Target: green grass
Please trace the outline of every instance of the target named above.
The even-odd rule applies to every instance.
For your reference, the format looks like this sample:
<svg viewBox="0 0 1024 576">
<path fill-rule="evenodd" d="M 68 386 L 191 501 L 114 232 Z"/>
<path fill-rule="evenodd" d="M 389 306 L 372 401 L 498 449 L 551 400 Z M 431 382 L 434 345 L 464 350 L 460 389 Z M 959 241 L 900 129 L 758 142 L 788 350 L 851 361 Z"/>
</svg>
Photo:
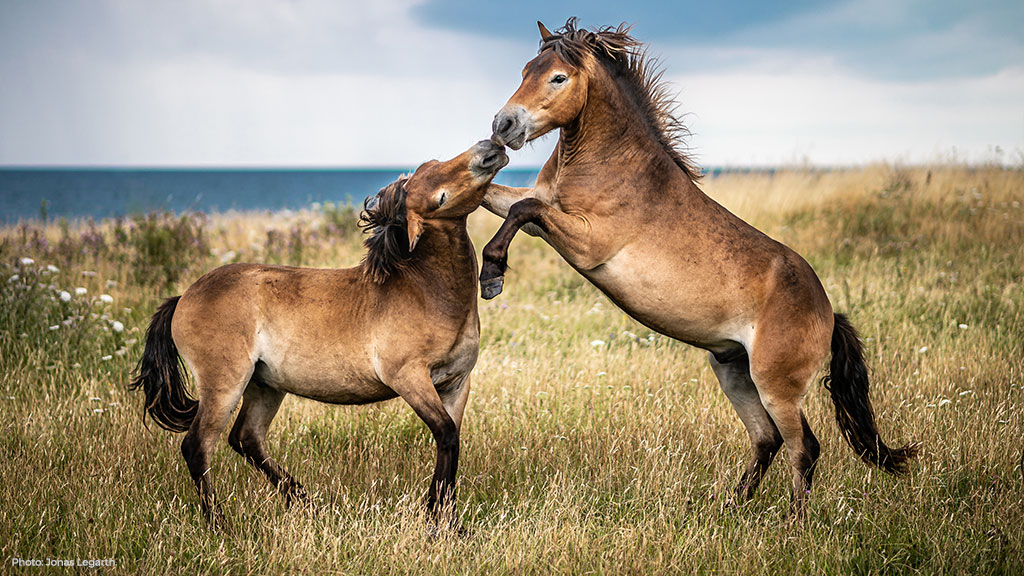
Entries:
<svg viewBox="0 0 1024 576">
<path fill-rule="evenodd" d="M 704 182 L 705 189 L 729 208 L 803 254 L 818 272 L 837 310 L 848 314 L 865 339 L 873 381 L 872 396 L 883 435 L 892 442 L 921 441 L 924 449 L 906 477 L 894 478 L 861 464 L 838 433 L 827 392 L 813 388 L 805 408 L 823 447 L 808 519 L 803 528 L 787 529 L 788 471 L 780 457 L 754 500 L 733 509 L 723 505 L 749 456 L 746 435 L 700 352 L 656 334 L 628 319 L 539 240 L 520 235 L 513 244 L 505 292 L 495 301 L 481 302 L 482 346 L 463 432 L 457 511 L 471 536 L 430 539 L 421 505 L 433 467 L 434 445 L 425 427 L 401 400 L 363 407 L 334 407 L 288 397 L 270 432 L 270 451 L 311 491 L 316 507 L 287 510 L 265 480 L 225 445 L 215 456 L 214 481 L 232 529 L 225 535 L 205 530 L 175 435 L 142 425 L 141 396 L 125 390 L 149 317 L 160 302 L 224 261 L 261 261 L 323 266 L 353 266 L 361 256 L 352 212 L 338 207 L 293 215 L 250 214 L 184 218 L 167 215 L 115 222 L 44 225 L 34 221 L 0 230 L 0 455 L 0 552 L 9 571 L 11 558 L 116 559 L 115 572 L 152 573 L 565 573 L 1020 573 L 1024 568 L 1024 488 L 1020 472 L 1024 419 L 1024 172 L 947 166 L 909 170 L 881 166 L 863 170 L 724 176 Z M 482 213 L 470 219 L 478 249 L 498 226 L 496 218 Z"/>
</svg>

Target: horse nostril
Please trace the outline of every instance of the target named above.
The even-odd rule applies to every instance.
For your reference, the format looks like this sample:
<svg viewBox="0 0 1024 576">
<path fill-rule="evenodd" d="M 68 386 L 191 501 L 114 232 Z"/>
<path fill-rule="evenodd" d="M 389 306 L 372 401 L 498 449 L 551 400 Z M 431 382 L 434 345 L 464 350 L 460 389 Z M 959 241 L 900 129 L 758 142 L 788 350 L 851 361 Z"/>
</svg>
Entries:
<svg viewBox="0 0 1024 576">
<path fill-rule="evenodd" d="M 505 117 L 501 122 L 497 131 L 498 135 L 504 135 L 508 134 L 511 130 L 514 124 L 513 118 Z"/>
</svg>

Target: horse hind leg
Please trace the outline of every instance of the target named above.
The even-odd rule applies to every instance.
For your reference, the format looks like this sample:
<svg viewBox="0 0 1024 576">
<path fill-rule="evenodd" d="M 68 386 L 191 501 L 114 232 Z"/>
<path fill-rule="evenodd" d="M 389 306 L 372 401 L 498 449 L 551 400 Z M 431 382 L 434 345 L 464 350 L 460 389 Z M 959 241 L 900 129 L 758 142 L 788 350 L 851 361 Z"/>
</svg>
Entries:
<svg viewBox="0 0 1024 576">
<path fill-rule="evenodd" d="M 814 375 L 806 377 L 782 377 L 770 379 L 759 378 L 754 374 L 763 405 L 783 438 L 792 472 L 791 518 L 799 520 L 804 516 L 816 466 L 820 453 L 820 446 L 808 423 L 801 407 L 802 399 Z"/>
<path fill-rule="evenodd" d="M 244 393 L 242 405 L 228 438 L 229 445 L 249 463 L 264 473 L 270 482 L 283 496 L 286 506 L 290 506 L 293 501 L 305 502 L 307 495 L 302 485 L 271 457 L 266 448 L 266 436 L 268 429 L 284 398 L 286 393 L 267 386 L 254 377 L 249 383 Z"/>
<path fill-rule="evenodd" d="M 215 496 L 211 476 L 211 457 L 217 441 L 231 414 L 237 405 L 252 372 L 252 365 L 246 367 L 193 367 L 200 398 L 196 416 L 182 441 L 181 451 L 199 496 L 201 509 L 208 525 L 215 529 L 223 526 L 223 516 Z"/>
<path fill-rule="evenodd" d="M 724 392 L 739 416 L 747 431 L 752 446 L 752 456 L 736 488 L 737 501 L 745 501 L 752 498 L 769 467 L 783 443 L 783 438 L 775 424 L 764 407 L 750 374 L 748 356 L 744 355 L 727 362 L 719 362 L 713 354 L 709 354 L 710 364 Z"/>
</svg>

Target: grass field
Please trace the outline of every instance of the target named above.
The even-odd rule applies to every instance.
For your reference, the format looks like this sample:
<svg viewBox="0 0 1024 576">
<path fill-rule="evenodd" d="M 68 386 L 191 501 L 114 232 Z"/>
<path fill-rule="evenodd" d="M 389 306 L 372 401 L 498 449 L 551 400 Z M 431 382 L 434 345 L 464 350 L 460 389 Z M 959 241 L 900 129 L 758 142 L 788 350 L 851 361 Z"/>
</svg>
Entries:
<svg viewBox="0 0 1024 576">
<path fill-rule="evenodd" d="M 727 175 L 703 182 L 707 192 L 739 215 L 804 255 L 821 277 L 836 310 L 848 314 L 865 339 L 880 430 L 889 442 L 922 441 L 923 450 L 906 477 L 893 478 L 862 464 L 840 437 L 827 392 L 816 385 L 804 405 L 823 448 L 807 523 L 800 529 L 786 529 L 790 474 L 780 457 L 754 500 L 735 508 L 724 505 L 749 456 L 746 434 L 708 367 L 704 353 L 662 337 L 629 319 L 539 240 L 522 235 L 513 243 L 505 293 L 481 304 L 482 346 L 462 437 L 457 511 L 471 536 L 431 539 L 421 505 L 433 466 L 434 444 L 425 427 L 401 400 L 363 407 L 334 407 L 288 397 L 270 433 L 270 450 L 312 493 L 316 507 L 287 510 L 265 479 L 224 444 L 214 460 L 214 481 L 232 529 L 226 534 L 207 532 L 178 446 L 182 437 L 142 424 L 141 396 L 124 389 L 142 348 L 143 332 L 157 304 L 222 262 L 252 261 L 350 267 L 362 256 L 353 212 L 336 206 L 294 214 L 167 215 L 91 225 L 32 222 L 0 230 L 0 455 L 0 548 L 5 572 L 20 573 L 10 559 L 114 559 L 116 572 L 190 574 L 217 572 L 379 574 L 572 573 L 737 573 L 758 574 L 1021 573 L 1024 569 L 1024 488 L 1021 472 L 1024 401 L 1024 171 L 993 168 L 878 166 L 857 170 Z M 470 228 L 478 250 L 497 226 L 497 218 L 477 212 Z"/>
</svg>

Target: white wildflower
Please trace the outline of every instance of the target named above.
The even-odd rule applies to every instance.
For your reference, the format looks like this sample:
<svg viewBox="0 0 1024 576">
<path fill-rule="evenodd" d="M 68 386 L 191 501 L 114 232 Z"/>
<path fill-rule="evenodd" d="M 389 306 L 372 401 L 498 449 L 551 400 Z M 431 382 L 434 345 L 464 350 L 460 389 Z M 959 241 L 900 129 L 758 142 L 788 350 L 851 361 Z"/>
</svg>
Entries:
<svg viewBox="0 0 1024 576">
<path fill-rule="evenodd" d="M 14 274 L 8 278 L 8 283 L 12 283 L 16 282 L 20 280 L 20 276 L 18 274 Z"/>
<path fill-rule="evenodd" d="M 113 280 L 107 280 L 106 283 L 106 287 L 108 288 L 112 288 L 117 286 L 117 282 Z"/>
<path fill-rule="evenodd" d="M 965 330 L 969 328 L 969 327 L 967 324 L 961 323 L 957 325 L 960 330 Z"/>
<path fill-rule="evenodd" d="M 590 345 L 595 348 L 599 348 L 605 346 L 606 343 L 602 340 L 597 339 L 590 342 Z"/>
<path fill-rule="evenodd" d="M 106 304 L 110 304 L 114 301 L 113 297 L 108 294 L 101 294 L 99 297 L 100 301 Z"/>
<path fill-rule="evenodd" d="M 97 272 L 91 271 L 86 270 L 81 272 L 81 275 L 85 277 L 93 277 L 97 276 Z"/>
<path fill-rule="evenodd" d="M 51 331 L 55 331 L 59 329 L 59 325 L 51 325 L 53 326 L 49 326 L 49 330 Z"/>
<path fill-rule="evenodd" d="M 100 408 L 94 408 L 93 411 L 93 413 L 103 413 L 104 411 L 104 409 Z"/>
<path fill-rule="evenodd" d="M 111 324 L 111 328 L 112 328 L 114 332 L 120 333 L 124 331 L 124 325 L 120 322 L 115 320 Z"/>
<path fill-rule="evenodd" d="M 75 294 L 78 296 L 83 296 L 87 294 L 87 289 L 83 287 L 76 287 L 75 290 Z"/>
<path fill-rule="evenodd" d="M 47 265 L 46 270 L 51 273 L 55 274 L 60 272 L 59 268 L 51 264 Z"/>
<path fill-rule="evenodd" d="M 951 400 L 947 399 L 943 399 L 937 403 L 938 407 L 941 407 L 946 405 L 951 404 Z"/>
<path fill-rule="evenodd" d="M 927 347 L 929 346 L 924 346 L 920 348 L 918 352 L 922 354 L 927 352 L 929 348 Z"/>
<path fill-rule="evenodd" d="M 60 300 L 64 302 L 69 302 L 72 298 L 70 293 L 64 290 L 60 291 L 59 296 Z"/>
<path fill-rule="evenodd" d="M 23 266 L 30 266 L 34 264 L 35 262 L 32 258 L 26 257 L 24 257 L 20 259 L 20 264 Z"/>
<path fill-rule="evenodd" d="M 102 398 L 94 396 L 93 396 L 89 398 L 90 401 L 94 401 L 97 402 L 102 401 Z"/>
<path fill-rule="evenodd" d="M 106 356 L 102 356 L 101 359 L 103 361 L 107 361 L 111 360 L 113 356 L 111 355 L 104 355 Z"/>
</svg>

